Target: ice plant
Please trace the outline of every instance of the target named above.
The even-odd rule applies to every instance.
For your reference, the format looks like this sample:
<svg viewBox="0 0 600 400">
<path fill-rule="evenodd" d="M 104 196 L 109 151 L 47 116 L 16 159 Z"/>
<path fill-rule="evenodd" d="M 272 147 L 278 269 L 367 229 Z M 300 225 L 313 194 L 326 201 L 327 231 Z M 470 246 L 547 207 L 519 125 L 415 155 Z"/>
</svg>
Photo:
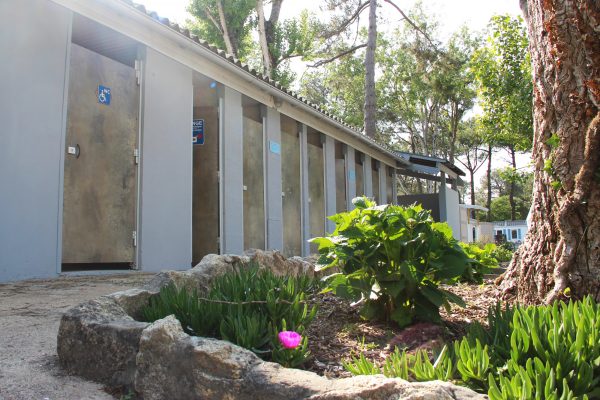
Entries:
<svg viewBox="0 0 600 400">
<path fill-rule="evenodd" d="M 283 347 L 287 349 L 294 349 L 299 346 L 302 340 L 302 336 L 298 333 L 294 331 L 283 331 L 278 334 L 278 338 Z"/>
</svg>

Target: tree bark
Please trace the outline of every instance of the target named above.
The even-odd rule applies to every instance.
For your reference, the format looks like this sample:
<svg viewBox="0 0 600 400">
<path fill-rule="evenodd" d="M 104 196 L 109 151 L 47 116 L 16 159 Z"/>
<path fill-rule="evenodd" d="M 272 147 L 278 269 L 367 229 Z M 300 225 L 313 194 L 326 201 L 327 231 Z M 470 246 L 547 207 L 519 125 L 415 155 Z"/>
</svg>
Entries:
<svg viewBox="0 0 600 400">
<path fill-rule="evenodd" d="M 217 6 L 222 33 L 226 48 L 227 52 L 237 58 L 237 49 L 235 48 L 231 39 L 231 35 L 227 26 L 227 21 L 224 12 L 222 1 L 218 0 L 217 2 Z"/>
<path fill-rule="evenodd" d="M 491 215 L 491 211 L 492 189 L 492 178 L 491 174 L 492 168 L 492 152 L 493 148 L 491 142 L 488 145 L 488 154 L 487 177 L 487 195 L 486 208 L 488 208 L 488 212 L 487 217 L 488 222 L 492 221 Z"/>
<path fill-rule="evenodd" d="M 531 212 L 531 225 L 524 244 L 517 251 L 501 283 L 504 296 L 515 296 L 519 301 L 529 303 L 549 302 L 567 296 L 578 298 L 588 294 L 600 301 L 600 45 L 600 4 L 595 0 L 528 0 L 520 0 L 528 27 L 534 84 L 534 128 L 533 157 L 535 165 L 533 198 Z M 559 139 L 558 145 L 553 146 L 547 141 L 555 133 Z M 546 160 L 551 160 L 552 168 L 543 168 Z"/>
<path fill-rule="evenodd" d="M 448 160 L 449 158 L 450 163 L 454 163 L 457 136 L 459 123 L 463 113 L 459 112 L 459 106 L 458 101 L 451 101 L 450 124 L 450 132 L 449 155 Z"/>
<path fill-rule="evenodd" d="M 515 150 L 514 146 L 510 146 L 509 151 L 511 155 L 511 159 L 513 171 L 513 175 L 511 175 L 510 187 L 509 196 L 509 202 L 511 209 L 511 220 L 515 221 L 516 217 L 516 206 L 514 197 L 516 188 L 515 176 L 516 170 L 516 157 Z"/>
<path fill-rule="evenodd" d="M 263 4 L 263 0 L 256 0 L 256 7 L 258 18 L 257 31 L 258 29 L 259 40 L 263 61 L 263 71 L 266 76 L 271 77 L 272 75 L 272 66 L 271 57 L 268 44 L 266 30 L 266 22 L 264 12 Z"/>
<path fill-rule="evenodd" d="M 370 0 L 369 11 L 369 22 L 367 46 L 365 54 L 365 92 L 364 115 L 364 126 L 365 134 L 369 137 L 374 138 L 376 134 L 376 104 L 375 81 L 375 56 L 377 33 L 376 8 L 377 6 L 377 0 Z"/>
</svg>

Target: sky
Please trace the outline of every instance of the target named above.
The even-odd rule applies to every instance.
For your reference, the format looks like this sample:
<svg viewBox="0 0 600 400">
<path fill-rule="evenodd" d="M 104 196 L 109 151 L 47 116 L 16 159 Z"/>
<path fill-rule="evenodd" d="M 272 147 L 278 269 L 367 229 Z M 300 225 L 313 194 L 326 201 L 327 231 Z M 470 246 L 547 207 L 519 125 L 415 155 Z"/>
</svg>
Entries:
<svg viewBox="0 0 600 400">
<path fill-rule="evenodd" d="M 515 15 L 521 14 L 517 0 L 422 0 L 425 9 L 434 12 L 441 24 L 441 29 L 445 32 L 451 32 L 463 24 L 467 24 L 471 29 L 480 30 L 484 28 L 492 15 L 509 13 Z M 182 24 L 191 16 L 185 10 L 191 0 L 136 0 L 137 3 L 144 4 L 148 10 L 155 11 L 161 16 Z M 318 6 L 306 1 L 290 0 L 285 0 L 282 9 L 282 17 L 287 18 L 297 15 L 306 8 L 316 13 L 320 12 Z M 395 4 L 405 11 L 410 9 L 414 4 L 416 0 L 396 0 Z M 381 1 L 383 11 L 390 16 L 397 12 L 387 4 Z M 392 16 L 389 22 L 393 22 Z"/>
<path fill-rule="evenodd" d="M 483 31 L 491 17 L 498 14 L 509 14 L 515 16 L 522 16 L 519 6 L 519 0 L 421 0 L 424 10 L 429 14 L 433 14 L 439 22 L 440 38 L 446 38 L 463 25 L 467 25 L 472 31 Z M 136 0 L 137 3 L 144 4 L 148 10 L 157 12 L 160 16 L 183 25 L 187 19 L 193 18 L 185 10 L 191 0 Z M 299 14 L 302 10 L 307 8 L 312 12 L 318 15 L 320 11 L 318 7 L 318 2 L 291 0 L 284 0 L 281 15 L 282 20 Z M 387 3 L 380 1 L 379 15 L 384 17 L 384 25 L 392 29 L 400 20 L 400 14 Z M 500 151 L 493 158 L 493 168 L 508 165 L 509 157 L 506 152 Z M 517 154 L 517 168 L 524 168 L 531 162 L 531 154 Z M 394 3 L 406 12 L 414 6 L 417 0 L 395 0 Z M 475 176 L 476 185 L 479 186 L 480 180 L 485 174 L 485 167 L 482 167 Z M 303 67 L 291 66 L 295 70 Z M 366 12 L 362 19 L 367 20 Z M 304 71 L 295 71 L 300 75 Z"/>
</svg>

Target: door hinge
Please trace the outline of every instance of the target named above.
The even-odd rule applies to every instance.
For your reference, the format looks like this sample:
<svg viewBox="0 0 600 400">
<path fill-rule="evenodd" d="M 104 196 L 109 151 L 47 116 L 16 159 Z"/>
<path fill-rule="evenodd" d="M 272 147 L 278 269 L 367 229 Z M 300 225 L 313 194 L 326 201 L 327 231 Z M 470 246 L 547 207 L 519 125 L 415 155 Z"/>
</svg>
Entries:
<svg viewBox="0 0 600 400">
<path fill-rule="evenodd" d="M 142 80 L 141 71 L 141 60 L 135 60 L 135 66 L 136 82 L 138 86 L 141 85 L 141 78 Z"/>
<path fill-rule="evenodd" d="M 134 161 L 135 165 L 138 165 L 139 163 L 140 154 L 139 149 L 134 149 Z"/>
<path fill-rule="evenodd" d="M 137 247 L 137 231 L 133 231 L 132 233 L 133 247 Z"/>
</svg>

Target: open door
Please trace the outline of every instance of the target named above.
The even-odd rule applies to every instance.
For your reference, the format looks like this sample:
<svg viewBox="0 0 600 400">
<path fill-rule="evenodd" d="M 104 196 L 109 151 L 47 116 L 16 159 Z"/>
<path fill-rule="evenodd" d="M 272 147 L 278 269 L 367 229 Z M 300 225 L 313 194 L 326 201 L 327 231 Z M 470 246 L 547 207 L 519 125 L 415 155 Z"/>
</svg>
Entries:
<svg viewBox="0 0 600 400">
<path fill-rule="evenodd" d="M 66 152 L 64 167 L 64 187 L 62 257 L 63 268 L 92 265 L 97 268 L 113 266 L 129 267 L 135 263 L 137 172 L 136 168 L 139 106 L 139 92 L 135 68 L 99 54 L 73 43 L 71 47 L 67 119 Z"/>
</svg>

